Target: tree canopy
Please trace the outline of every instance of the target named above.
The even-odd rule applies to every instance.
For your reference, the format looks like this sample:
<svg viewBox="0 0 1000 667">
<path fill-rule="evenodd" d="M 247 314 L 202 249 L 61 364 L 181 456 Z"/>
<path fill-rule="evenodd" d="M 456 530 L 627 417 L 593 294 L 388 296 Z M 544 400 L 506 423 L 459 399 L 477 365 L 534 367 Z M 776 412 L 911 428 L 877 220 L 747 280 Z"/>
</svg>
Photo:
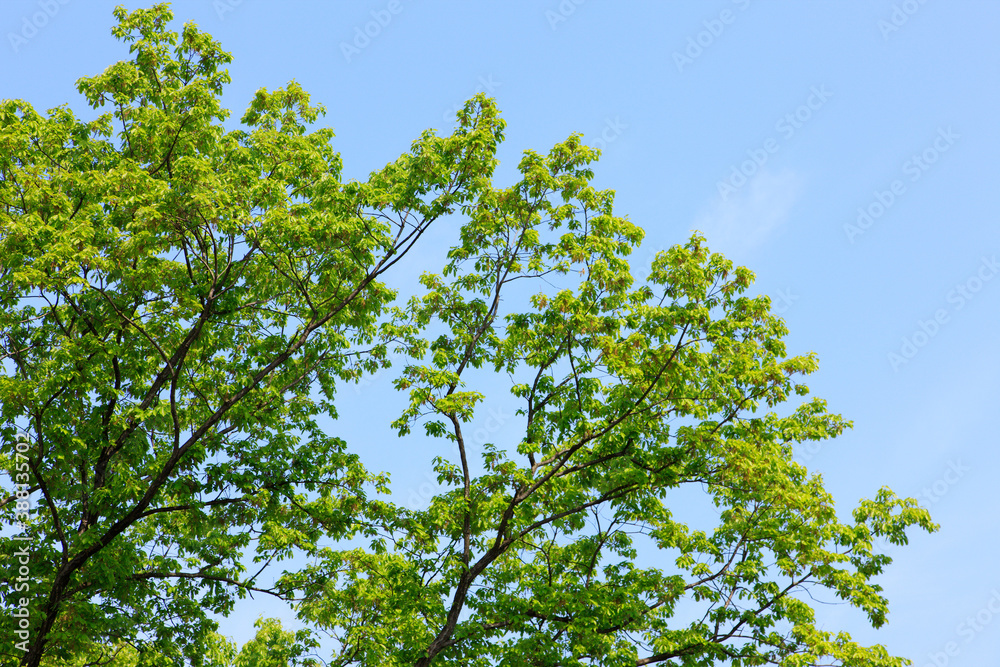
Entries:
<svg viewBox="0 0 1000 667">
<path fill-rule="evenodd" d="M 819 477 L 791 460 L 795 444 L 834 437 L 850 426 L 800 383 L 818 360 L 785 353 L 786 328 L 765 296 L 747 296 L 754 275 L 708 249 L 699 234 L 657 256 L 638 281 L 628 260 L 644 232 L 613 209 L 614 192 L 591 186 L 598 153 L 574 134 L 544 154 L 526 150 L 509 187 L 493 183 L 504 125 L 494 101 L 480 94 L 465 105 L 450 136 L 425 131 L 401 157 L 361 181 L 345 180 L 331 130 L 314 127 L 323 111 L 298 84 L 257 92 L 234 130 L 221 103 L 231 56 L 192 23 L 175 33 L 168 6 L 118 10 L 114 35 L 129 45 L 131 58 L 77 84 L 97 116 L 82 121 L 65 105 L 40 114 L 25 100 L 0 101 L 0 397 L 5 445 L 0 455 L 6 572 L 1 657 L 9 665 L 327 665 L 902 665 L 906 661 L 817 624 L 811 599 L 839 600 L 860 610 L 876 628 L 886 622 L 887 601 L 875 579 L 889 562 L 884 543 L 905 544 L 908 526 L 936 529 L 927 512 L 885 488 L 842 518 Z M 442 438 L 454 453 L 429 463 L 442 487 L 425 508 L 413 508 L 391 493 L 387 473 L 365 469 L 355 444 L 336 435 L 338 392 L 385 368 L 407 401 L 401 414 L 371 406 L 409 448 Z M 267 619 L 241 651 L 219 633 L 215 615 L 228 615 L 247 594 L 278 596 L 293 605 L 305 628 L 294 633 Z M 472 448 L 469 427 L 498 386 L 517 402 L 516 429 Z M 441 224 L 452 232 L 445 262 L 408 283 L 403 261 Z M 702 492 L 711 525 L 696 525 L 675 516 L 685 486 Z M 316 653 L 323 632 L 334 636 L 332 652 Z"/>
</svg>

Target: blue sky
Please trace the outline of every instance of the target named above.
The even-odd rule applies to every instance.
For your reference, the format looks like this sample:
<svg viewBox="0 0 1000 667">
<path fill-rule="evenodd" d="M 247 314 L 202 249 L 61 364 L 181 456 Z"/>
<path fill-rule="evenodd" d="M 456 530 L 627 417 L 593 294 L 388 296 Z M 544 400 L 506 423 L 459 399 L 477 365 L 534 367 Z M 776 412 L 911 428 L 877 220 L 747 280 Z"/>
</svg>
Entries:
<svg viewBox="0 0 1000 667">
<path fill-rule="evenodd" d="M 498 179 L 508 182 L 522 150 L 544 151 L 574 131 L 605 150 L 597 169 L 596 185 L 617 190 L 616 208 L 647 231 L 639 262 L 701 230 L 713 248 L 757 273 L 756 290 L 769 294 L 790 328 L 789 351 L 818 353 L 821 366 L 807 384 L 855 425 L 846 435 L 798 457 L 822 476 L 844 512 L 886 483 L 902 495 L 919 496 L 943 528 L 932 536 L 917 534 L 909 547 L 892 549 L 896 562 L 881 581 L 892 603 L 889 626 L 877 632 L 865 629 L 864 617 L 838 606 L 822 607 L 828 621 L 917 664 L 984 665 L 1000 653 L 1000 506 L 995 491 L 1000 472 L 998 445 L 1000 285 L 1000 168 L 1000 3 L 938 0 L 602 2 L 598 0 L 472 2 L 266 2 L 262 0 L 185 0 L 172 4 L 179 21 L 194 20 L 236 57 L 224 103 L 239 116 L 257 87 L 276 88 L 295 78 L 325 107 L 349 178 L 361 178 L 404 152 L 427 127 L 448 132 L 456 108 L 479 90 L 496 97 L 508 124 Z M 4 0 L 0 5 L 0 98 L 25 98 L 40 110 L 68 102 L 82 116 L 90 115 L 73 82 L 127 56 L 110 34 L 114 2 L 73 0 Z M 373 468 L 400 468 L 392 479 L 403 498 L 420 494 L 428 451 L 398 453 L 399 441 L 340 422 L 350 442 L 364 442 L 365 461 Z M 496 441 L 517 436 L 500 397 L 483 409 L 482 431 Z M 353 415 L 368 409 L 387 378 L 378 378 L 343 399 Z M 259 609 L 245 606 L 223 628 L 242 641 Z M 433 270 L 433 252 L 419 258 Z"/>
</svg>

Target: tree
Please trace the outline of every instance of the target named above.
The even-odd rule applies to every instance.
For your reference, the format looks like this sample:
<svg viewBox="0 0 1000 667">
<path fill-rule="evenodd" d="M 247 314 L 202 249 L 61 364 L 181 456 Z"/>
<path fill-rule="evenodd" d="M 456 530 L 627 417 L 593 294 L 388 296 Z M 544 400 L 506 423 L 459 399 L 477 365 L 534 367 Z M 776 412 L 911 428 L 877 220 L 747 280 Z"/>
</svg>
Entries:
<svg viewBox="0 0 1000 667">
<path fill-rule="evenodd" d="M 110 109 L 85 122 L 63 106 L 41 115 L 22 99 L 0 105 L 0 229 L 3 450 L 3 517 L 23 532 L 0 543 L 6 563 L 23 563 L 27 589 L 6 591 L 2 624 L 4 664 L 251 665 L 303 661 L 314 640 L 266 621 L 238 658 L 210 615 L 228 613 L 248 593 L 272 594 L 294 603 L 301 620 L 338 638 L 330 664 L 599 665 L 807 665 L 824 657 L 844 665 L 899 666 L 904 660 L 817 627 L 807 595 L 829 594 L 863 611 L 876 628 L 886 621 L 887 603 L 874 579 L 890 561 L 879 542 L 905 543 L 907 527 L 935 528 L 925 510 L 883 488 L 842 523 L 820 479 L 792 461 L 794 443 L 833 437 L 849 426 L 796 379 L 818 368 L 814 356 L 786 356 L 784 323 L 771 313 L 768 298 L 746 296 L 753 274 L 707 249 L 700 235 L 655 257 L 645 281 L 634 281 L 627 258 L 644 234 L 613 210 L 613 194 L 591 186 L 597 152 L 573 135 L 544 155 L 526 151 L 513 186 L 492 185 L 504 124 L 492 100 L 478 96 L 466 104 L 450 137 L 425 131 L 408 152 L 363 182 L 344 182 L 328 129 L 310 129 L 322 112 L 297 83 L 256 93 L 237 130 L 226 130 L 220 100 L 231 56 L 192 23 L 173 33 L 166 5 L 128 12 L 119 7 L 114 35 L 130 45 L 131 58 L 77 84 L 93 109 Z M 388 494 L 388 476 L 366 470 L 351 445 L 321 429 L 320 418 L 336 415 L 336 389 L 393 364 L 395 388 L 409 397 L 405 411 L 385 417 L 405 440 L 447 439 L 456 455 L 436 457 L 433 468 L 445 489 L 424 509 L 405 508 Z M 489 388 L 504 382 L 519 405 L 519 436 L 472 450 L 467 431 Z M 457 219 L 445 265 L 413 286 L 396 276 L 402 261 L 430 227 Z M 669 510 L 679 488 L 703 488 L 714 525 L 689 527 Z M 307 558 L 307 566 L 270 574 L 292 554 Z M 799 403 L 782 415 L 772 409 L 793 397 Z"/>
</svg>

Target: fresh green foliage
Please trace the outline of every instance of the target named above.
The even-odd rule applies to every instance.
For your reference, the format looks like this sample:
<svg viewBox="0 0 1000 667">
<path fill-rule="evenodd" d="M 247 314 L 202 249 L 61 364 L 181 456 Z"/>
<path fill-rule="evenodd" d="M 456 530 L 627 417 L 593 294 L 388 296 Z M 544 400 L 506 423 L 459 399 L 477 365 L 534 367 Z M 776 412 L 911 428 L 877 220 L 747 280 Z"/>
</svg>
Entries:
<svg viewBox="0 0 1000 667">
<path fill-rule="evenodd" d="M 597 152 L 573 135 L 544 154 L 525 152 L 515 184 L 497 188 L 492 179 L 504 125 L 492 100 L 479 96 L 466 104 L 450 137 L 425 131 L 408 152 L 363 182 L 344 182 L 329 130 L 312 128 L 322 111 L 297 84 L 255 94 L 237 129 L 226 130 L 220 100 L 230 56 L 191 23 L 172 33 L 169 9 L 117 10 L 114 34 L 129 45 L 133 57 L 77 84 L 99 116 L 84 122 L 63 106 L 41 115 L 23 100 L 0 101 L 0 397 L 4 427 L 2 512 L 10 524 L 20 517 L 14 483 L 26 483 L 39 502 L 22 526 L 26 541 L 3 538 L 0 547 L 13 582 L 18 552 L 27 545 L 30 591 L 4 593 L 2 664 L 225 665 L 256 667 L 315 663 L 316 631 L 336 637 L 330 665 L 809 665 L 817 663 L 888 667 L 905 661 L 816 626 L 809 596 L 837 598 L 862 611 L 876 628 L 886 621 L 887 603 L 874 579 L 890 561 L 879 542 L 905 543 L 907 527 L 935 528 L 925 510 L 883 488 L 843 524 L 819 478 L 791 460 L 795 443 L 834 437 L 848 426 L 798 381 L 818 367 L 814 356 L 786 356 L 784 326 L 765 297 L 745 296 L 754 276 L 707 249 L 699 235 L 657 256 L 645 281 L 633 280 L 628 259 L 643 231 L 613 211 L 613 193 L 591 186 Z M 387 476 L 365 470 L 353 444 L 327 434 L 318 420 L 333 417 L 337 389 L 389 365 L 395 353 L 395 389 L 409 397 L 403 413 L 383 415 L 406 444 L 444 437 L 457 453 L 434 464 L 444 489 L 424 510 L 404 507 L 388 495 Z M 218 634 L 214 619 L 251 592 L 290 600 L 308 629 L 292 633 L 266 619 L 241 651 Z M 446 221 L 455 232 L 445 265 L 410 286 L 397 274 L 402 260 L 431 226 Z M 493 443 L 471 448 L 468 427 L 499 387 L 519 402 L 518 419 Z M 670 511 L 685 486 L 704 492 L 706 525 L 688 525 Z M 17 648 L 20 597 L 27 599 L 28 639 Z M 15 425 L 28 436 L 23 453 L 14 447 Z"/>
</svg>

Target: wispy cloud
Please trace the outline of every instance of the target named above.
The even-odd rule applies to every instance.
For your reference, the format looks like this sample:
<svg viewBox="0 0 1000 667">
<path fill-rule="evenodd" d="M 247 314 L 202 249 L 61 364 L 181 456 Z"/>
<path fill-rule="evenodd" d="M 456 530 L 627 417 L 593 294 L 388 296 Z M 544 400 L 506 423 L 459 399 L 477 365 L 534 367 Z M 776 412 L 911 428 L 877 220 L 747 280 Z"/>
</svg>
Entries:
<svg viewBox="0 0 1000 667">
<path fill-rule="evenodd" d="M 696 221 L 695 228 L 703 232 L 714 250 L 720 250 L 728 254 L 749 251 L 761 244 L 786 221 L 802 189 L 803 179 L 793 171 L 785 169 L 775 173 L 763 168 L 743 187 L 724 201 L 720 198 L 714 199 Z"/>
</svg>

